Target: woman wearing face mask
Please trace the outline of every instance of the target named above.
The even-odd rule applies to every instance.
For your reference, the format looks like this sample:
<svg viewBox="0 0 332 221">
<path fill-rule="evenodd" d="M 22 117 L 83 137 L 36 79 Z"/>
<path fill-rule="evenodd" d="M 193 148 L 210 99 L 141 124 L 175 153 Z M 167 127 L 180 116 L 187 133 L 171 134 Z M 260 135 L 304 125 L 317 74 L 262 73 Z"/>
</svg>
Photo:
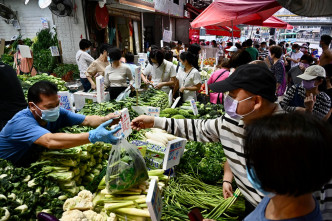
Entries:
<svg viewBox="0 0 332 221">
<path fill-rule="evenodd" d="M 282 54 L 282 48 L 279 46 L 272 46 L 273 47 L 270 47 L 271 60 L 270 58 L 271 66 L 271 70 L 275 77 L 277 81 L 276 90 L 277 88 L 276 92 L 277 96 L 282 96 L 284 93 L 286 89 L 286 76 L 284 64 L 282 60 L 280 59 Z"/>
<path fill-rule="evenodd" d="M 314 117 L 302 114 L 296 114 L 280 114 L 259 119 L 250 124 L 246 128 L 246 134 L 244 144 L 244 154 L 246 161 L 248 179 L 254 188 L 258 190 L 265 195 L 261 202 L 251 214 L 244 219 L 244 221 L 260 220 L 263 221 L 271 220 L 304 221 L 322 221 L 323 219 L 320 209 L 320 205 L 313 196 L 313 192 L 318 190 L 331 179 L 332 173 L 332 164 L 331 160 L 332 154 L 331 144 L 332 140 L 331 136 L 332 130 L 330 126 Z"/>
<path fill-rule="evenodd" d="M 104 84 L 106 89 L 107 87 L 110 95 L 110 99 L 113 100 L 117 98 L 119 94 L 125 90 L 128 86 L 127 82 L 127 78 L 130 82 L 129 83 L 131 86 L 134 82 L 133 81 L 133 77 L 130 69 L 127 65 L 120 62 L 121 56 L 121 51 L 117 48 L 112 48 L 109 53 L 109 57 L 110 59 L 111 65 L 107 66 L 105 70 L 105 79 Z"/>
<path fill-rule="evenodd" d="M 142 73 L 142 79 L 146 84 L 150 84 L 154 86 L 154 88 L 159 89 L 167 93 L 169 93 L 170 89 L 170 87 L 173 87 L 176 79 L 176 71 L 174 66 L 173 63 L 168 61 L 164 59 L 164 54 L 162 50 L 152 50 L 149 55 L 149 63 Z M 151 76 L 151 81 L 148 80 L 148 76 Z"/>
<path fill-rule="evenodd" d="M 108 52 L 111 47 L 109 44 L 102 44 L 99 49 L 100 54 L 99 58 L 92 62 L 88 68 L 86 72 L 86 76 L 89 81 L 91 85 L 91 89 L 96 89 L 96 85 L 94 79 L 99 76 L 101 75 L 104 76 L 106 67 L 111 63 L 108 60 Z"/>
<path fill-rule="evenodd" d="M 303 74 L 298 76 L 298 77 L 302 79 L 302 85 L 294 85 L 288 90 L 280 104 L 283 109 L 289 112 L 295 112 L 293 111 L 302 112 L 306 112 L 312 114 L 320 119 L 324 119 L 329 112 L 331 108 L 331 101 L 329 97 L 326 93 L 319 89 L 319 87 L 325 81 L 326 73 L 323 67 L 316 65 L 314 65 L 307 68 Z"/>
<path fill-rule="evenodd" d="M 298 85 L 302 83 L 302 79 L 296 77 L 304 73 L 305 69 L 309 67 L 312 63 L 313 62 L 313 58 L 309 55 L 303 55 L 301 58 L 299 65 L 294 67 L 289 70 L 288 74 L 288 78 L 289 86 L 287 87 L 291 87 L 293 85 Z"/>
<path fill-rule="evenodd" d="M 180 67 L 177 76 L 178 81 L 179 79 L 179 85 L 180 87 L 179 92 L 181 93 L 182 101 L 184 102 L 189 101 L 192 99 L 197 100 L 197 97 L 196 92 L 200 89 L 201 85 L 201 78 L 200 76 L 198 64 L 196 60 L 194 55 L 190 52 L 184 52 L 180 54 Z"/>
</svg>

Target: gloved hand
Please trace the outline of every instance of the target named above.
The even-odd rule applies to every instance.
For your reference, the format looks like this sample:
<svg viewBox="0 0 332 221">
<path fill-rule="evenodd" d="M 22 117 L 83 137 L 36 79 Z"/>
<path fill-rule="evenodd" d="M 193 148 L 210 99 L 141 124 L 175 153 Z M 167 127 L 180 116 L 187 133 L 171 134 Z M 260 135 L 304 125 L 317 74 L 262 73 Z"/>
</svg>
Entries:
<svg viewBox="0 0 332 221">
<path fill-rule="evenodd" d="M 112 123 L 113 119 L 110 120 L 105 122 L 96 128 L 96 129 L 89 131 L 89 141 L 92 143 L 98 142 L 98 141 L 107 143 L 116 144 L 117 144 L 118 141 L 123 138 L 122 136 L 118 137 L 115 137 L 114 134 L 118 132 L 121 128 L 121 125 L 118 126 L 114 129 L 110 131 L 105 128 Z"/>
</svg>

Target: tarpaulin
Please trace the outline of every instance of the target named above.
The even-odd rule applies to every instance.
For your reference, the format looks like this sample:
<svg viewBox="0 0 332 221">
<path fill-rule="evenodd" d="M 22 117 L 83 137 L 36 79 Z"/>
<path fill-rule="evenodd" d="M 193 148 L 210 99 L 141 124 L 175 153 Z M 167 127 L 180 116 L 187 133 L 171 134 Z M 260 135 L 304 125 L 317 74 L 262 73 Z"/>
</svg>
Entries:
<svg viewBox="0 0 332 221">
<path fill-rule="evenodd" d="M 259 26 L 275 28 L 288 29 L 293 29 L 293 26 L 289 25 L 287 22 L 283 21 L 280 19 L 273 16 L 264 21 L 258 20 L 256 20 L 250 21 L 244 24 L 250 25 Z"/>
</svg>

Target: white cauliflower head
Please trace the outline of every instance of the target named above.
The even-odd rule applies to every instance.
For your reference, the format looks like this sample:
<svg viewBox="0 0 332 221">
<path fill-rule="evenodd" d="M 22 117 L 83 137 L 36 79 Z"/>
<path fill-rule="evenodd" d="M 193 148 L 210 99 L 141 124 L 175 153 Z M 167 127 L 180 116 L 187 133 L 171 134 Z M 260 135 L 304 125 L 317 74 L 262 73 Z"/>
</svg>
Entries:
<svg viewBox="0 0 332 221">
<path fill-rule="evenodd" d="M 88 211 L 84 211 L 83 213 L 88 220 L 89 221 L 94 221 L 96 216 L 97 216 L 97 213 L 91 210 L 86 210 Z"/>
<path fill-rule="evenodd" d="M 61 219 L 59 220 L 62 221 L 88 221 L 88 220 L 83 213 L 84 212 L 82 212 L 78 210 L 70 210 L 65 212 L 64 212 Z"/>
<path fill-rule="evenodd" d="M 86 190 L 83 190 L 78 193 L 78 197 L 80 197 L 85 200 L 87 201 L 91 201 L 92 203 L 93 199 L 93 195 L 90 191 Z"/>
</svg>

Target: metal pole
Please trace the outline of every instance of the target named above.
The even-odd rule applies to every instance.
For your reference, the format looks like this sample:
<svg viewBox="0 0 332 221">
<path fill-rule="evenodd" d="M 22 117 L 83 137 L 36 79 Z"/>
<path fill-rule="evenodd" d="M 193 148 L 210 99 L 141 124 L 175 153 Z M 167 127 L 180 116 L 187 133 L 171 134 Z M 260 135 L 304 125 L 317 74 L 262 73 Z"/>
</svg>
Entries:
<svg viewBox="0 0 332 221">
<path fill-rule="evenodd" d="M 231 20 L 232 32 L 232 42 L 234 45 L 234 34 L 233 31 L 234 33 L 233 26 L 233 20 Z"/>
</svg>

